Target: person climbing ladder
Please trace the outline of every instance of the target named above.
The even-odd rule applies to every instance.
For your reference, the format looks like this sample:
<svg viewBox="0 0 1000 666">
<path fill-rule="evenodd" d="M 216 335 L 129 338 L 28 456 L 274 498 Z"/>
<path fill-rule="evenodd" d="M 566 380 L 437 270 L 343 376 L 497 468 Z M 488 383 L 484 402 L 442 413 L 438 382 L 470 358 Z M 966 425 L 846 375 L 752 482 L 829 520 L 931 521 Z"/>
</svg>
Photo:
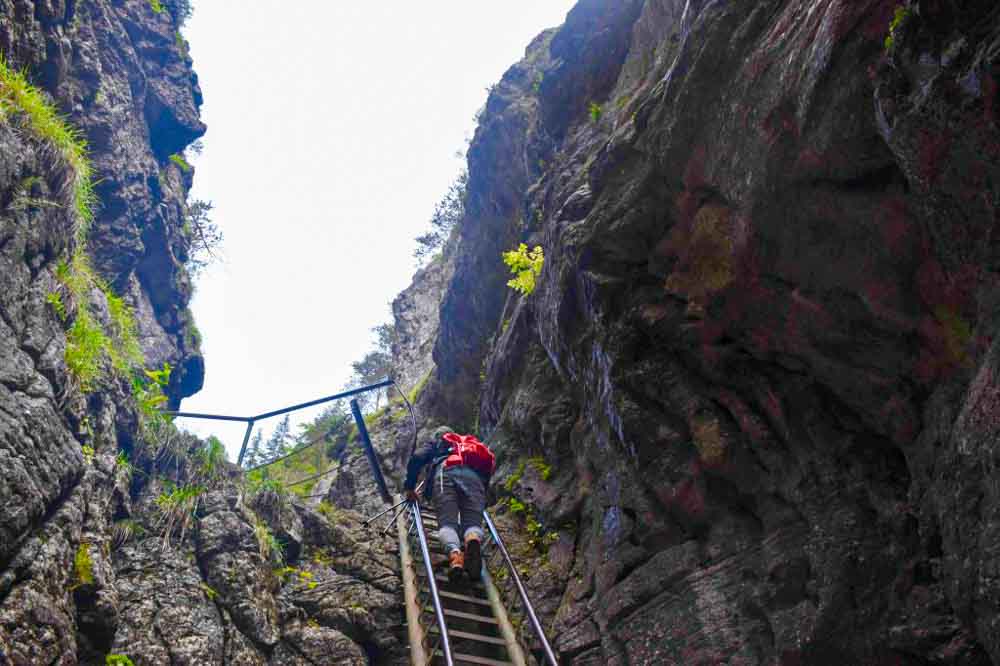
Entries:
<svg viewBox="0 0 1000 666">
<path fill-rule="evenodd" d="M 434 502 L 440 526 L 438 536 L 449 559 L 449 579 L 457 583 L 464 570 L 472 581 L 479 581 L 481 574 L 481 544 L 483 537 L 482 523 L 486 500 L 486 490 L 495 466 L 495 457 L 488 447 L 472 435 L 459 435 L 446 425 L 430 430 L 422 430 L 419 439 L 420 444 L 412 454 L 408 463 L 404 489 L 407 500 L 419 502 L 415 489 L 417 477 L 426 466 L 424 497 Z"/>
</svg>

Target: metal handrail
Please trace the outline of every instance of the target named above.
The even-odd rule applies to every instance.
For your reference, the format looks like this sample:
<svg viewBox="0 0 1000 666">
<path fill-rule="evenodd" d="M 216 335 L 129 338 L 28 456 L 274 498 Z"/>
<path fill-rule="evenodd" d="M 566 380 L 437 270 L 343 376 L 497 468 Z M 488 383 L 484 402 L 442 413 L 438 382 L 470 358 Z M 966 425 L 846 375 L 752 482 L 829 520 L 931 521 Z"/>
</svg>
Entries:
<svg viewBox="0 0 1000 666">
<path fill-rule="evenodd" d="M 440 646 L 447 665 L 453 666 L 453 661 L 450 642 L 443 609 L 438 591 L 426 535 L 418 501 L 408 501 L 408 505 L 413 517 L 412 523 L 415 527 L 423 561 L 426 569 L 428 584 L 432 602 L 440 632 Z"/>
<path fill-rule="evenodd" d="M 387 387 L 393 385 L 393 380 L 388 376 L 382 381 L 369 385 L 341 392 L 336 394 L 251 416 L 236 416 L 166 410 L 162 412 L 166 416 L 212 420 L 243 422 L 247 424 L 237 463 L 240 467 L 243 461 L 252 430 L 256 422 L 302 409 L 353 396 L 369 391 Z M 269 464 L 277 461 L 270 461 Z"/>
<path fill-rule="evenodd" d="M 528 597 L 527 592 L 515 567 L 514 566 L 508 551 L 497 530 L 488 512 L 484 510 L 483 515 L 487 526 L 494 543 L 501 554 L 514 582 L 521 599 L 523 607 L 527 614 L 530 622 L 538 639 L 540 640 L 548 662 L 552 666 L 558 666 L 558 662 L 543 630 L 540 622 Z"/>
</svg>

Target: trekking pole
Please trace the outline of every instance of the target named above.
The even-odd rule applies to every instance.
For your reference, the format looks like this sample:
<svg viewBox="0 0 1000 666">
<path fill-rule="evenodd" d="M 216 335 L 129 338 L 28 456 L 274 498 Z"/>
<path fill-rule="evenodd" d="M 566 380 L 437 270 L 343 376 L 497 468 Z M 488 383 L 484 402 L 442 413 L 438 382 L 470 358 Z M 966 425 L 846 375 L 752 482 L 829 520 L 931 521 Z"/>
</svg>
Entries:
<svg viewBox="0 0 1000 666">
<path fill-rule="evenodd" d="M 363 521 L 362 525 L 367 528 L 371 522 L 376 520 L 385 514 L 390 512 L 404 504 L 408 500 L 404 499 L 394 505 Z"/>
<path fill-rule="evenodd" d="M 389 530 L 393 527 L 395 523 L 399 518 L 406 510 L 405 506 L 399 510 L 387 524 L 382 533 L 383 535 L 387 534 Z"/>
<path fill-rule="evenodd" d="M 362 524 L 366 529 L 372 521 L 373 522 L 385 514 L 390 512 L 404 504 L 408 500 L 404 499 L 394 505 L 363 521 Z M 414 492 L 419 493 L 424 485 L 423 480 L 421 483 L 417 485 Z M 393 524 L 400 514 L 405 508 L 398 513 L 397 513 L 389 523 L 389 525 Z"/>
</svg>

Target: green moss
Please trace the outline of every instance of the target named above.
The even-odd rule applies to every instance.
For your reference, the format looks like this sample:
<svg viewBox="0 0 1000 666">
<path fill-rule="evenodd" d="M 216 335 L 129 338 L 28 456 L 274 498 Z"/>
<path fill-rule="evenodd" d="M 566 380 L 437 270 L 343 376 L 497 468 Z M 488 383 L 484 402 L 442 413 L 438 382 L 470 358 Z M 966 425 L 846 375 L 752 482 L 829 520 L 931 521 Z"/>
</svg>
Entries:
<svg viewBox="0 0 1000 666">
<path fill-rule="evenodd" d="M 428 371 L 424 376 L 410 392 L 407 397 L 411 404 L 415 404 L 420 395 L 425 388 L 431 377 L 432 371 Z"/>
<path fill-rule="evenodd" d="M 197 349 L 200 347 L 202 340 L 202 336 L 200 331 L 194 323 L 195 322 L 189 320 L 184 327 L 184 335 L 185 345 L 190 349 Z"/>
<path fill-rule="evenodd" d="M 508 492 L 512 491 L 515 486 L 520 480 L 522 477 L 527 464 L 527 460 L 522 460 L 517 469 L 505 482 L 503 486 Z"/>
<path fill-rule="evenodd" d="M 91 465 L 93 461 L 95 454 L 95 449 L 88 445 L 83 445 L 82 448 L 84 459 L 86 465 Z"/>
<path fill-rule="evenodd" d="M 304 585 L 309 589 L 314 589 L 318 584 L 313 580 L 313 573 L 291 566 L 284 566 L 272 571 L 275 575 L 282 583 L 295 582 Z"/>
<path fill-rule="evenodd" d="M 903 23 L 910 15 L 910 10 L 903 5 L 899 5 L 895 9 L 893 18 L 889 26 L 889 31 L 884 44 L 886 52 L 893 50 L 898 30 Z"/>
<path fill-rule="evenodd" d="M 161 0 L 148 0 L 150 7 L 155 14 L 161 14 L 166 10 Z"/>
<path fill-rule="evenodd" d="M 28 83 L 25 73 L 11 69 L 4 57 L 0 54 L 0 122 L 13 121 L 18 122 L 37 137 L 52 144 L 74 171 L 73 185 L 77 240 L 82 243 L 92 220 L 97 200 L 93 189 L 92 168 L 87 153 L 87 145 L 81 131 L 70 126 L 46 99 L 42 92 Z"/>
<path fill-rule="evenodd" d="M 183 155 L 176 153 L 169 156 L 170 161 L 176 165 L 185 173 L 192 171 L 192 166 L 187 162 Z"/>
<path fill-rule="evenodd" d="M 590 117 L 592 122 L 596 124 L 600 119 L 602 115 L 602 106 L 594 102 L 590 102 L 588 108 L 588 113 Z"/>
<path fill-rule="evenodd" d="M 175 44 L 180 52 L 182 56 L 182 58 L 187 59 L 189 56 L 189 47 L 187 41 L 183 37 L 179 31 L 175 31 L 174 36 L 175 40 Z"/>
<path fill-rule="evenodd" d="M 543 457 L 539 456 L 528 458 L 528 461 L 539 473 L 543 481 L 547 481 L 551 478 L 552 472 L 552 466 L 546 463 Z"/>
<path fill-rule="evenodd" d="M 200 586 L 206 597 L 211 601 L 215 601 L 218 595 L 217 591 L 205 583 L 203 581 Z"/>
<path fill-rule="evenodd" d="M 89 585 L 94 584 L 93 563 L 90 551 L 90 544 L 86 542 L 81 542 L 76 553 L 74 560 L 74 570 L 76 586 L 85 585 Z"/>
<path fill-rule="evenodd" d="M 119 654 L 108 654 L 105 659 L 105 666 L 135 666 L 132 660 L 127 656 Z"/>
<path fill-rule="evenodd" d="M 332 523 L 336 524 L 344 521 L 344 514 L 339 508 L 324 499 L 318 505 L 317 510 Z"/>
<path fill-rule="evenodd" d="M 534 74 L 532 85 L 532 89 L 536 96 L 540 93 L 540 89 L 544 78 L 543 72 L 539 71 Z"/>
</svg>

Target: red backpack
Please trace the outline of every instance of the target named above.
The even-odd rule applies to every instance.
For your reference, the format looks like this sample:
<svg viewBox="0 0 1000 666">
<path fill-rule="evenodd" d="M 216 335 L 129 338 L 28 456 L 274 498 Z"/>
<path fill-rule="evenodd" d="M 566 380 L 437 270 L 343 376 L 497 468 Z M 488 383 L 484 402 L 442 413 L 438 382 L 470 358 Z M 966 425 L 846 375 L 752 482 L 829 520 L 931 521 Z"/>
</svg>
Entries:
<svg viewBox="0 0 1000 666">
<path fill-rule="evenodd" d="M 495 467 L 495 456 L 489 448 L 472 435 L 459 435 L 455 433 L 446 433 L 441 437 L 452 446 L 449 456 L 444 461 L 445 468 L 457 465 L 466 465 L 487 476 L 491 475 Z"/>
</svg>

